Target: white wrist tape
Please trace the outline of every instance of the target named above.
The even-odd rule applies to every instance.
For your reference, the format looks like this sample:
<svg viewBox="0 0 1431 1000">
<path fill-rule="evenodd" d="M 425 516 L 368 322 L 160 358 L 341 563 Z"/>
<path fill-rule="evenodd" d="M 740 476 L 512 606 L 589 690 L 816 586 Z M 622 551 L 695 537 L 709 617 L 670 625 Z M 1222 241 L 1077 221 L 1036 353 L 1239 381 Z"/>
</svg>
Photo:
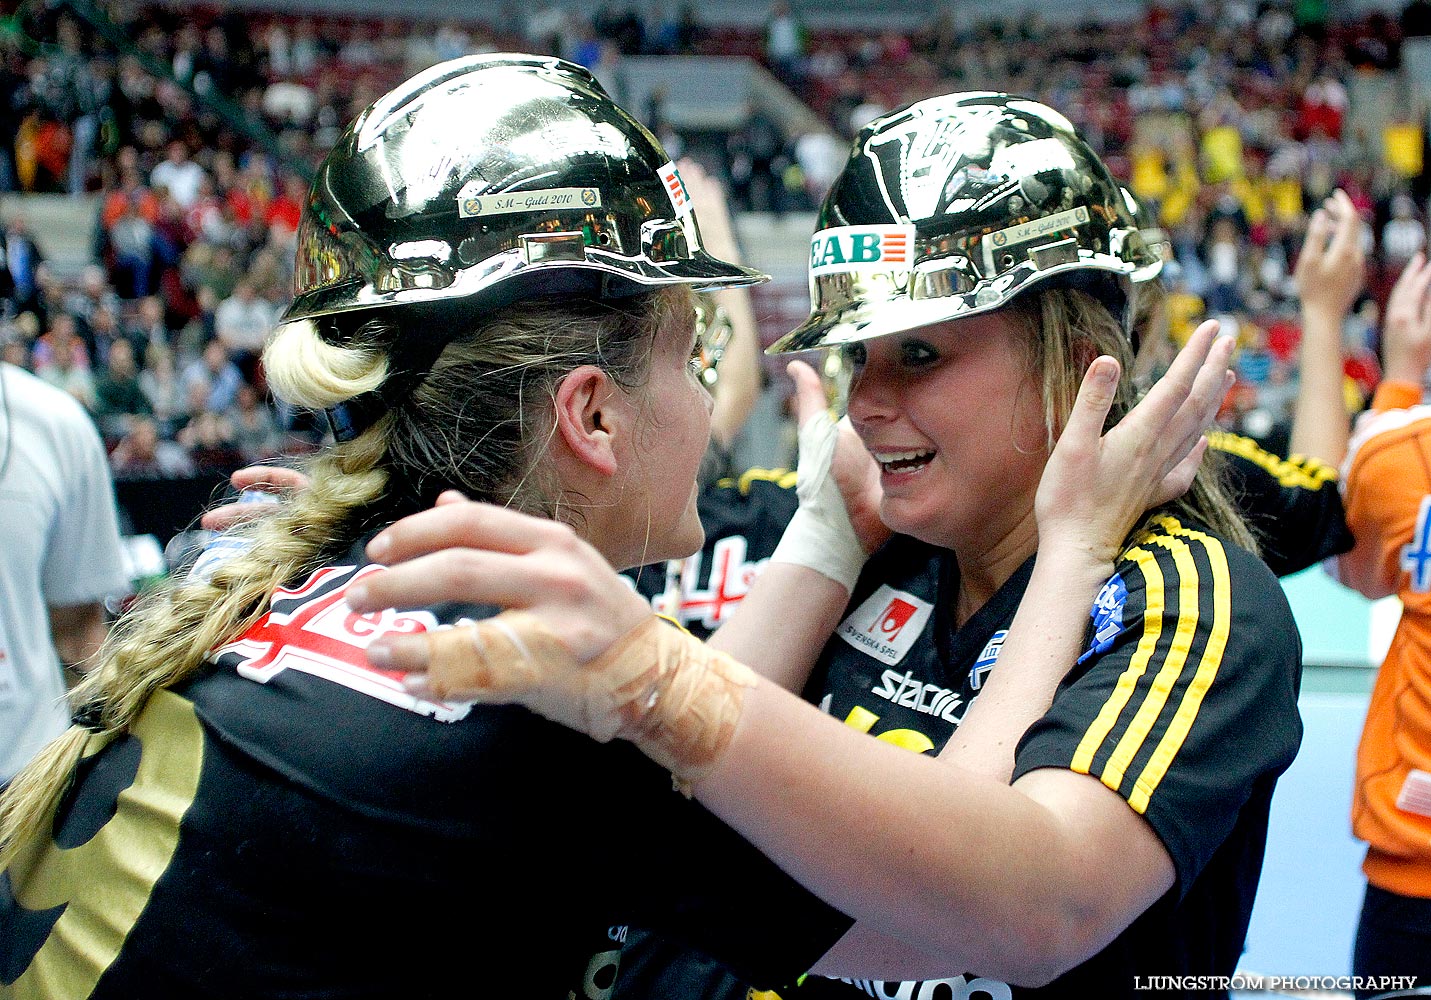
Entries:
<svg viewBox="0 0 1431 1000">
<path fill-rule="evenodd" d="M 580 664 L 538 617 L 525 611 L 510 611 L 472 625 L 424 634 L 430 655 L 426 674 L 409 675 L 406 689 L 421 696 L 525 705 L 536 713 L 605 742 L 615 738 L 628 739 L 653 760 L 670 770 L 683 791 L 713 767 L 733 738 L 741 713 L 744 690 L 758 684 L 755 672 L 683 631 L 651 616 L 590 662 Z"/>
<path fill-rule="evenodd" d="M 842 496 L 830 472 L 839 433 L 838 426 L 825 410 L 800 425 L 798 436 L 797 491 L 799 506 L 771 557 L 771 563 L 787 563 L 805 566 L 833 580 L 852 591 L 865 562 L 867 555 L 853 529 Z"/>
</svg>

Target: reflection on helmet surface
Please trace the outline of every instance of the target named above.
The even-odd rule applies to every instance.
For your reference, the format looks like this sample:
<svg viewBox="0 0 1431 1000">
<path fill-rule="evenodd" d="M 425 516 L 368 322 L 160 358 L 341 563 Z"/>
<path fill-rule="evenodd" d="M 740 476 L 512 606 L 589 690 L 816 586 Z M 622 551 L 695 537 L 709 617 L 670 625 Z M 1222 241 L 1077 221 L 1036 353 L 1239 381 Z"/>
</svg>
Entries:
<svg viewBox="0 0 1431 1000">
<path fill-rule="evenodd" d="M 772 347 L 771 351 L 794 351 L 861 340 L 999 308 L 1027 289 L 1053 281 L 1090 291 L 1127 325 L 1131 275 L 1157 260 L 1141 234 L 1121 188 L 1063 115 L 1036 102 L 1003 94 L 967 93 L 927 99 L 873 121 L 855 138 L 846 165 L 826 196 L 812 241 L 810 287 L 813 310 L 807 321 Z"/>
</svg>

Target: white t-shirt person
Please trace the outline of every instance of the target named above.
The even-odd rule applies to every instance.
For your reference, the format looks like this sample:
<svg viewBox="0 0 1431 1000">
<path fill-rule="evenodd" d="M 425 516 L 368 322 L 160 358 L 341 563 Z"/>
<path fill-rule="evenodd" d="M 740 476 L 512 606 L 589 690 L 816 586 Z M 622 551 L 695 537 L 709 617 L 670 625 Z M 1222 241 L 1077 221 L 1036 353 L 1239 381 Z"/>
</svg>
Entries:
<svg viewBox="0 0 1431 1000">
<path fill-rule="evenodd" d="M 48 741 L 66 730 L 70 720 L 64 676 L 56 641 L 87 653 L 93 649 L 78 632 L 90 637 L 104 598 L 128 590 L 109 469 L 103 447 L 93 423 L 74 399 L 15 366 L 0 363 L 0 540 L 0 731 L 0 783 L 6 782 Z"/>
</svg>

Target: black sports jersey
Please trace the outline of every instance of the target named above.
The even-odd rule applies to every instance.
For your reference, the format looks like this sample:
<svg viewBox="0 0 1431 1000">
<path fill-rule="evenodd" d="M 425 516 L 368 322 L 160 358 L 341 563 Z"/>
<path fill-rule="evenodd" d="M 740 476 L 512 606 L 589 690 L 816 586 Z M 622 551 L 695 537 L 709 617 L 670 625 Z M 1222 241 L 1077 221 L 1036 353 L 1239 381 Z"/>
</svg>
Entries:
<svg viewBox="0 0 1431 1000">
<path fill-rule="evenodd" d="M 697 507 L 706 536 L 702 551 L 681 562 L 679 584 L 682 599 L 677 613 L 670 615 L 694 634 L 703 639 L 729 618 L 773 553 L 799 502 L 795 490 L 796 473 L 788 470 L 749 469 L 738 477 L 724 478 L 701 490 Z M 654 608 L 666 611 L 660 604 L 668 585 L 667 564 L 651 564 L 628 572 L 639 593 L 651 600 Z"/>
<path fill-rule="evenodd" d="M 1222 431 L 1208 433 L 1210 447 L 1223 458 L 1223 471 L 1233 501 L 1256 536 L 1265 561 L 1278 577 L 1301 571 L 1352 548 L 1354 540 L 1346 522 L 1335 469 L 1315 459 L 1294 455 L 1286 460 L 1264 450 L 1253 439 Z"/>
<path fill-rule="evenodd" d="M 519 708 L 425 702 L 406 694 L 397 676 L 370 668 L 363 650 L 379 633 L 429 630 L 483 612 L 452 606 L 357 616 L 342 595 L 352 581 L 369 572 L 359 544 L 339 564 L 276 593 L 269 611 L 186 684 L 154 695 L 128 734 L 108 742 L 95 735 L 61 804 L 52 842 L 37 844 L 0 878 L 0 982 L 7 997 L 561 997 L 579 983 L 595 936 L 632 920 L 729 961 L 747 979 L 772 984 L 791 981 L 850 927 L 851 920 L 816 900 L 698 805 L 673 792 L 669 775 L 626 743 L 599 744 Z"/>
<path fill-rule="evenodd" d="M 840 628 L 846 639 L 827 648 L 820 670 L 805 693 L 809 699 L 875 737 L 924 753 L 944 745 L 991 668 L 1033 564 L 1023 566 L 957 636 L 950 623 L 931 615 L 939 593 L 954 594 L 958 579 L 952 555 L 903 537 L 877 554 L 866 571 L 850 608 L 871 597 L 870 580 L 889 576 L 893 589 L 923 595 L 918 603 L 882 593 L 889 601 L 864 609 L 867 616 L 887 615 L 872 632 L 847 618 Z M 1223 466 L 1233 497 L 1258 536 L 1267 563 L 1278 576 L 1299 571 L 1352 547 L 1333 468 L 1299 456 L 1287 461 L 1265 452 L 1253 440 L 1224 432 L 1212 432 L 1209 445 L 1225 459 Z M 701 554 L 686 563 L 683 623 L 703 636 L 728 616 L 772 551 L 797 504 L 793 474 L 752 470 L 738 480 L 725 480 L 699 498 L 707 538 Z M 677 995 L 713 1000 L 744 1000 L 751 989 L 708 958 L 634 928 L 623 951 L 615 1000 L 658 1000 Z M 960 982 L 927 986 L 926 992 L 899 992 L 906 984 L 862 984 L 862 992 L 881 997 L 954 997 L 990 984 L 968 977 Z M 637 588 L 653 600 L 661 594 L 665 576 L 661 566 L 643 569 Z M 800 996 L 836 987 L 812 976 Z M 855 643 L 869 650 L 869 655 L 850 660 L 847 649 Z M 1285 634 L 1298 643 L 1293 623 L 1285 619 Z M 1252 557 L 1234 549 L 1239 567 Z M 895 643 L 884 642 L 887 628 Z M 1285 605 L 1279 591 L 1274 603 Z"/>
<path fill-rule="evenodd" d="M 1134 996 L 1135 975 L 1232 974 L 1242 948 L 1260 870 L 1273 783 L 1294 757 L 1302 733 L 1296 703 L 1300 674 L 1300 639 L 1280 586 L 1255 556 L 1167 517 L 1122 558 L 1091 609 L 1084 653 L 1055 696 L 1048 714 L 1031 728 L 1018 747 L 1014 776 L 1045 766 L 1083 770 L 1117 789 L 1154 827 L 1175 865 L 1178 883 L 1102 952 L 1040 990 L 1026 990 L 972 974 L 923 983 L 849 982 L 808 976 L 796 990 L 778 990 L 785 1000 L 1004 998 Z M 993 669 L 1033 566 L 1030 558 L 962 628 L 956 628 L 940 595 L 957 593 L 958 567 L 951 552 L 898 536 L 870 559 L 836 635 L 827 645 L 805 694 L 825 711 L 874 737 L 916 752 L 936 752 L 945 745 Z M 702 958 L 647 934 L 624 948 L 616 1000 L 678 996 L 720 1000 L 744 1000 L 749 989 Z"/>
<path fill-rule="evenodd" d="M 791 997 L 861 996 L 1132 997 L 1136 975 L 1232 974 L 1241 951 L 1260 870 L 1273 783 L 1294 757 L 1302 732 L 1296 703 L 1300 672 L 1300 639 L 1275 577 L 1252 555 L 1172 518 L 1163 518 L 1123 556 L 1094 603 L 1083 655 L 1058 689 L 1049 712 L 1026 732 L 1017 749 L 1014 777 L 1045 766 L 1091 774 L 1116 791 L 1152 825 L 1178 872 L 1176 885 L 1103 951 L 1041 990 L 1025 990 L 968 975 L 938 984 L 847 983 L 808 976 Z M 835 639 L 827 646 L 807 694 L 829 712 L 876 737 L 912 750 L 936 753 L 947 741 L 992 670 L 1033 566 L 1031 559 L 960 629 L 936 595 L 956 593 L 958 570 L 951 553 L 899 537 L 871 560 Z"/>
</svg>

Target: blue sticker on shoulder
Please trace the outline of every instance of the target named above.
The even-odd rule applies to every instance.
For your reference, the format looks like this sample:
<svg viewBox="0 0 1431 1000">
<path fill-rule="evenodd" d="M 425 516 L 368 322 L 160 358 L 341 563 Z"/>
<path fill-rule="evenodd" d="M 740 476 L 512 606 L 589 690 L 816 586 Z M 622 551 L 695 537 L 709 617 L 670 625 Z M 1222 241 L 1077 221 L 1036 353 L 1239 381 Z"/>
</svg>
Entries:
<svg viewBox="0 0 1431 1000">
<path fill-rule="evenodd" d="M 1090 614 L 1093 621 L 1093 637 L 1089 647 L 1077 660 L 1080 665 L 1091 657 L 1108 651 L 1119 634 L 1124 630 L 1123 611 L 1128 598 L 1127 588 L 1120 575 L 1115 574 L 1102 587 L 1093 604 Z"/>
<path fill-rule="evenodd" d="M 975 662 L 970 673 L 971 677 L 970 686 L 976 691 L 980 689 L 987 675 L 993 668 L 1001 651 L 1002 645 L 1008 634 L 1008 629 L 1000 629 L 993 633 Z"/>
</svg>

